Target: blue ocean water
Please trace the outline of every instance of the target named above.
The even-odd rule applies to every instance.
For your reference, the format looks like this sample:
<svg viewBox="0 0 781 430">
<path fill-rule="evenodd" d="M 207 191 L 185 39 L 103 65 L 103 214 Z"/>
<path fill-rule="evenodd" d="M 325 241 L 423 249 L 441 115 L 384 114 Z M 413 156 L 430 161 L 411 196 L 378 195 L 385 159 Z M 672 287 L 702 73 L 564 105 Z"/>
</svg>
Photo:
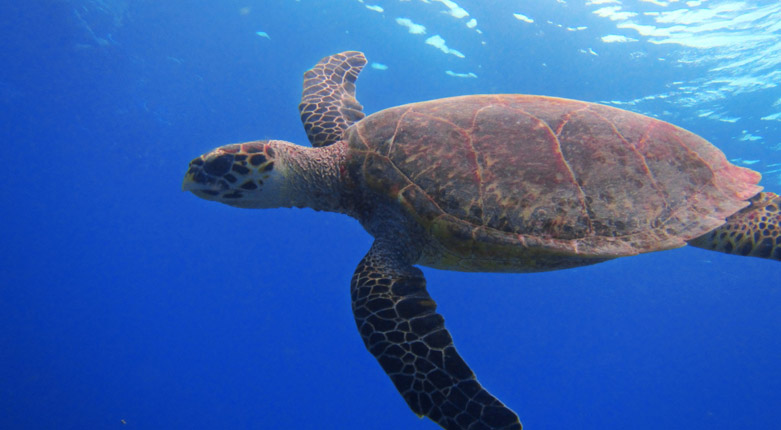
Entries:
<svg viewBox="0 0 781 430">
<path fill-rule="evenodd" d="M 775 0 L 538 0 L 534 1 L 422 0 L 229 0 L 223 1 L 31 0 L 0 5 L 0 140 L 3 146 L 0 283 L 0 429 L 434 429 L 436 424 L 415 417 L 360 340 L 350 309 L 349 282 L 355 266 L 371 245 L 371 238 L 352 218 L 307 210 L 242 210 L 201 200 L 179 189 L 188 160 L 216 146 L 268 137 L 307 144 L 297 111 L 302 73 L 323 56 L 346 50 L 364 50 L 370 62 L 358 80 L 358 98 L 368 113 L 407 102 L 474 93 L 532 93 L 595 101 L 658 117 L 699 133 L 723 150 L 733 162 L 763 172 L 763 184 L 769 191 L 781 191 L 781 5 Z M 781 420 L 781 292 L 777 263 L 687 248 L 621 259 L 590 267 L 540 274 L 468 274 L 424 269 L 430 289 L 463 356 L 489 390 L 518 413 L 527 429 L 774 429 Z"/>
</svg>

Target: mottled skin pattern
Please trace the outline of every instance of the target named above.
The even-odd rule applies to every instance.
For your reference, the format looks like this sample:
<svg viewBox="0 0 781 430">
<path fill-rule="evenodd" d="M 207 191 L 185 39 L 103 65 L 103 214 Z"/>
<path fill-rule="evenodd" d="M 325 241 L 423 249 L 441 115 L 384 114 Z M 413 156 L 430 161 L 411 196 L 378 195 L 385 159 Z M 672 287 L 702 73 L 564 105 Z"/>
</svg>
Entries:
<svg viewBox="0 0 781 430">
<path fill-rule="evenodd" d="M 444 326 L 444 318 L 436 312 L 436 303 L 427 293 L 422 272 L 409 264 L 400 264 L 400 255 L 406 254 L 406 250 L 398 250 L 399 242 L 394 239 L 378 240 L 356 269 L 351 284 L 352 307 L 357 325 L 368 349 L 377 359 L 413 411 L 420 416 L 427 416 L 447 429 L 520 429 L 518 417 L 479 384 L 474 374 L 455 349 L 451 336 Z"/>
<path fill-rule="evenodd" d="M 719 150 L 701 138 L 665 122 L 610 107 L 564 99 L 518 95 L 491 95 L 456 97 L 391 108 L 364 118 L 355 96 L 355 79 L 366 61 L 361 53 L 352 51 L 325 58 L 306 74 L 300 115 L 314 149 L 274 140 L 222 146 L 192 161 L 182 187 L 203 198 L 243 208 L 304 207 L 344 213 L 357 219 L 376 240 L 354 273 L 351 283 L 352 309 L 362 339 L 411 408 L 449 430 L 522 429 L 518 416 L 482 387 L 457 351 L 416 264 L 452 270 L 524 272 L 550 270 L 593 264 L 621 256 L 691 245 L 723 252 L 781 260 L 781 196 L 760 192 L 758 173 L 730 164 Z"/>
<path fill-rule="evenodd" d="M 204 198 L 219 196 L 226 201 L 235 201 L 237 206 L 241 206 L 241 202 L 246 192 L 262 190 L 265 180 L 269 178 L 274 165 L 274 150 L 261 142 L 248 142 L 241 144 L 232 144 L 221 147 L 217 150 L 193 160 L 187 173 L 187 177 L 191 177 L 192 181 L 212 186 L 212 187 L 192 191 L 197 195 Z"/>
<path fill-rule="evenodd" d="M 349 51 L 324 58 L 304 74 L 304 86 L 303 95 L 299 108 L 301 119 L 308 137 L 314 147 L 319 147 L 331 144 L 341 139 L 343 133 L 349 125 L 363 118 L 362 107 L 355 98 L 355 80 L 367 61 L 361 52 Z"/>
<path fill-rule="evenodd" d="M 726 224 L 704 235 L 689 242 L 690 245 L 731 254 L 781 260 L 781 196 L 768 192 L 763 192 L 750 199 L 751 205 L 745 209 L 732 216 Z"/>
</svg>

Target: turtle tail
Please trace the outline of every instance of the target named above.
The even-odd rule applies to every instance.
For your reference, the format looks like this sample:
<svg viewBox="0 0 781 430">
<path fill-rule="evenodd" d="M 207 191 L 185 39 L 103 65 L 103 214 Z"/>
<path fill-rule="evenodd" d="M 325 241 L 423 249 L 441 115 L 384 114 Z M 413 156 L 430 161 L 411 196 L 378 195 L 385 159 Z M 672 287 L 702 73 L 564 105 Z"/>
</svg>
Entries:
<svg viewBox="0 0 781 430">
<path fill-rule="evenodd" d="M 725 253 L 766 258 L 781 261 L 781 196 L 767 192 L 762 192 L 750 199 L 750 205 L 729 217 L 724 225 L 706 234 L 691 240 L 687 243 L 693 246 Z"/>
</svg>

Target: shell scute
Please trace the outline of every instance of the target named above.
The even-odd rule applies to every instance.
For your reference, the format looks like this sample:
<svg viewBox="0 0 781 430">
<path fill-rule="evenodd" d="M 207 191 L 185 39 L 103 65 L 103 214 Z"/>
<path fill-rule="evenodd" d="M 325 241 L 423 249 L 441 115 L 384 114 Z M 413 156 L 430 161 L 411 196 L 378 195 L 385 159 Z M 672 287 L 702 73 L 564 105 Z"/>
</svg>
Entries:
<svg viewBox="0 0 781 430">
<path fill-rule="evenodd" d="M 495 103 L 499 106 L 505 106 L 511 109 L 534 117 L 548 125 L 557 135 L 561 127 L 568 122 L 572 114 L 581 110 L 588 109 L 591 104 L 574 100 L 551 98 L 547 98 L 546 103 L 539 103 L 540 97 L 517 97 L 505 98 L 502 96 L 498 96 L 502 103 Z"/>
<path fill-rule="evenodd" d="M 394 165 L 433 199 L 444 212 L 471 223 L 480 224 L 481 220 L 479 209 L 479 182 L 476 163 L 471 149 L 467 130 L 461 129 L 453 123 L 439 118 L 410 111 L 400 119 L 397 131 L 390 145 L 389 158 Z"/>
<path fill-rule="evenodd" d="M 432 199 L 420 187 L 411 183 L 400 192 L 400 200 L 409 213 L 410 213 L 423 225 L 429 225 L 433 222 L 435 218 L 443 214 L 441 210 Z"/>
<path fill-rule="evenodd" d="M 389 151 L 401 119 L 405 113 L 405 109 L 396 108 L 384 111 L 382 116 L 375 115 L 371 115 L 356 124 L 347 131 L 346 139 L 348 143 L 348 147 L 353 150 L 367 150 L 383 156 L 388 156 Z"/>
<path fill-rule="evenodd" d="M 441 241 L 442 245 L 456 254 L 463 256 L 469 256 L 474 255 L 474 247 L 475 243 L 472 233 L 474 225 L 451 215 L 445 214 L 434 219 L 430 227 L 430 232 Z"/>
<path fill-rule="evenodd" d="M 668 204 L 662 189 L 658 188 L 653 171 L 646 162 L 646 158 L 633 145 L 641 135 L 638 130 L 632 128 L 633 136 L 625 136 L 614 124 L 589 108 L 571 114 L 567 122 L 560 127 L 559 138 L 561 150 L 574 176 L 583 195 L 588 197 L 585 201 L 585 207 L 593 229 L 593 233 L 600 236 L 620 236 L 635 233 L 650 227 L 652 220 L 663 217 Z"/>
<path fill-rule="evenodd" d="M 583 222 L 587 216 L 580 191 L 562 155 L 557 138 L 548 124 L 524 111 L 500 105 L 490 105 L 480 109 L 477 113 L 471 133 L 474 151 L 479 155 L 479 167 L 482 179 L 480 191 L 484 214 L 482 225 L 517 234 L 551 234 L 563 237 L 581 237 L 589 232 L 589 224 Z"/>
<path fill-rule="evenodd" d="M 364 163 L 364 175 L 369 186 L 375 190 L 380 191 L 388 196 L 392 198 L 397 198 L 401 190 L 412 183 L 386 158 L 375 153 L 368 153 Z"/>
</svg>

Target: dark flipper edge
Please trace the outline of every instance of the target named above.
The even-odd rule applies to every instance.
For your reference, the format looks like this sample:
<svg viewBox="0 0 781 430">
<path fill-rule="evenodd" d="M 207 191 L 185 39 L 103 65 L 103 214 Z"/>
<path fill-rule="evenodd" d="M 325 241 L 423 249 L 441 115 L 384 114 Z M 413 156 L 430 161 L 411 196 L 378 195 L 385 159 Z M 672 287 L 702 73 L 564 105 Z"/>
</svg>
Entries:
<svg viewBox="0 0 781 430">
<path fill-rule="evenodd" d="M 781 196 L 767 192 L 761 192 L 751 199 L 751 205 L 729 217 L 724 225 L 704 235 L 689 241 L 690 245 L 706 249 L 733 254 L 771 259 L 781 261 Z"/>
<path fill-rule="evenodd" d="M 413 411 L 420 416 L 425 415 L 446 429 L 486 430 L 490 429 L 521 430 L 521 424 L 515 414 L 480 385 L 472 371 L 456 351 L 451 336 L 444 326 L 444 318 L 436 312 L 436 305 L 427 292 L 423 275 L 419 269 L 402 263 L 376 241 L 374 246 L 358 266 L 351 283 L 352 306 L 358 328 L 367 348 L 377 359 Z"/>
<path fill-rule="evenodd" d="M 351 125 L 364 117 L 361 106 L 355 98 L 355 80 L 367 61 L 361 52 L 353 51 L 348 51 L 323 58 L 313 68 L 304 74 L 304 79 L 302 99 L 299 105 L 299 112 L 308 137 L 314 147 L 320 147 L 333 144 L 340 140 L 345 130 Z"/>
</svg>

